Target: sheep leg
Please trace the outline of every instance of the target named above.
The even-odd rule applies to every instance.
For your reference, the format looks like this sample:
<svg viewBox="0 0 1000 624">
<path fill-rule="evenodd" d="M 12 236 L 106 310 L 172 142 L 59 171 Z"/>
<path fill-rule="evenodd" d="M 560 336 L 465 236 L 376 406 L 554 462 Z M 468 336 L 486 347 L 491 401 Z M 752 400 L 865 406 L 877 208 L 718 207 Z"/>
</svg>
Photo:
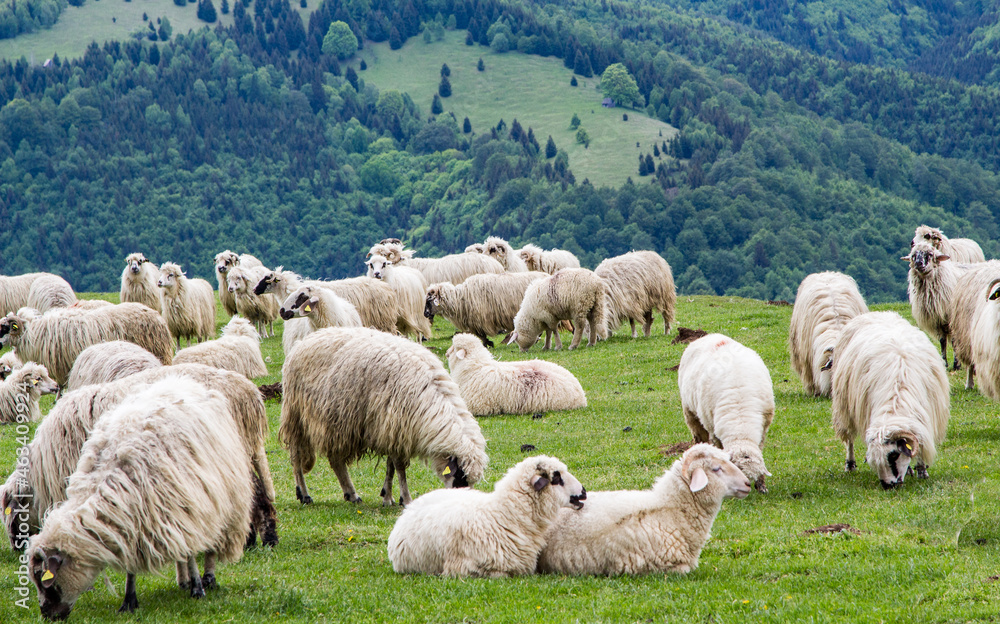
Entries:
<svg viewBox="0 0 1000 624">
<path fill-rule="evenodd" d="M 276 510 L 272 500 L 267 497 L 263 481 L 258 474 L 254 474 L 254 497 L 250 530 L 244 550 L 255 546 L 257 533 L 259 532 L 263 546 L 275 546 L 278 542 L 276 526 Z"/>
<path fill-rule="evenodd" d="M 635 319 L 629 318 L 629 321 L 631 330 L 631 334 L 632 338 L 636 338 L 637 336 L 636 326 Z"/>
<path fill-rule="evenodd" d="M 133 612 L 139 607 L 136 591 L 136 576 L 132 573 L 127 573 L 125 594 L 123 602 L 118 611 L 120 613 Z"/>
<path fill-rule="evenodd" d="M 577 348 L 582 338 L 584 329 L 587 323 L 585 318 L 581 317 L 573 319 L 575 328 L 573 333 L 573 337 L 568 348 L 570 350 Z M 596 331 L 593 331 L 593 324 L 591 324 L 592 330 L 588 342 L 589 346 L 593 346 L 597 338 Z"/>
<path fill-rule="evenodd" d="M 362 499 L 356 494 L 356 491 L 348 472 L 347 466 L 342 462 L 329 458 L 330 464 L 343 490 L 345 500 L 349 502 L 361 503 Z"/>
<path fill-rule="evenodd" d="M 711 437 L 709 433 L 703 426 L 695 413 L 685 408 L 684 411 L 685 420 L 689 429 L 693 436 L 695 443 L 708 443 Z"/>
<path fill-rule="evenodd" d="M 940 337 L 940 344 L 942 356 L 946 367 L 946 369 L 948 364 L 947 351 L 947 335 Z"/>
<path fill-rule="evenodd" d="M 205 590 L 217 588 L 217 582 L 215 574 L 217 555 L 213 552 L 206 552 L 204 565 L 205 573 L 201 578 L 202 585 Z"/>
<path fill-rule="evenodd" d="M 398 459 L 394 459 L 393 461 L 396 467 L 396 471 L 398 474 L 401 494 L 400 501 L 400 505 L 405 507 L 410 505 L 413 502 L 409 490 L 405 472 L 408 465 L 408 462 Z"/>
<path fill-rule="evenodd" d="M 586 324 L 589 330 L 588 346 L 594 346 L 598 339 L 599 329 L 595 321 L 596 314 L 596 310 L 592 309 L 588 315 Z M 635 337 L 635 332 L 633 327 L 633 337 Z"/>
<path fill-rule="evenodd" d="M 975 364 L 970 364 L 967 370 L 967 377 L 965 387 L 968 390 L 972 390 L 975 386 L 974 378 L 975 370 Z"/>
<path fill-rule="evenodd" d="M 653 321 L 653 311 L 649 310 L 644 313 L 643 324 L 643 331 L 646 338 L 650 337 L 651 333 L 651 329 Z"/>
<path fill-rule="evenodd" d="M 276 525 L 276 510 L 274 505 L 275 497 L 274 487 L 265 450 L 261 445 L 254 453 L 253 464 L 258 476 L 259 484 L 263 490 L 257 502 L 266 520 L 261 531 L 261 539 L 264 546 L 277 546 L 278 540 Z"/>
<path fill-rule="evenodd" d="M 480 331 L 474 333 L 481 341 L 484 346 L 488 348 L 493 348 L 494 344 L 485 333 L 485 332 Z"/>
<path fill-rule="evenodd" d="M 178 587 L 181 589 L 190 589 L 190 578 L 188 572 L 187 561 L 178 561 L 176 564 L 176 576 Z"/>
<path fill-rule="evenodd" d="M 544 345 L 543 350 L 549 350 L 551 346 L 551 330 L 546 328 L 545 332 L 546 332 L 545 344 Z M 557 336 L 558 339 L 558 333 Z"/>
<path fill-rule="evenodd" d="M 553 335 L 553 342 L 555 350 L 561 350 L 563 345 L 561 339 L 559 332 L 559 327 L 558 323 L 552 331 Z"/>
<path fill-rule="evenodd" d="M 303 471 L 298 456 L 299 454 L 293 444 L 290 450 L 290 460 L 294 470 L 294 474 L 296 485 L 296 498 L 304 505 L 312 504 L 313 501 L 309 495 L 304 479 Z"/>
<path fill-rule="evenodd" d="M 845 464 L 845 468 L 848 473 L 855 470 L 857 466 L 855 459 L 854 452 L 854 447 L 853 440 L 846 442 L 847 454 L 847 458 Z"/>
<path fill-rule="evenodd" d="M 193 598 L 198 599 L 205 596 L 205 592 L 202 584 L 202 580 L 198 569 L 197 560 L 195 555 L 191 555 L 187 560 L 188 573 L 191 580 L 190 596 Z"/>
<path fill-rule="evenodd" d="M 916 475 L 918 478 L 925 479 L 929 477 L 926 464 L 920 462 L 916 464 Z"/>
<path fill-rule="evenodd" d="M 389 507 L 395 505 L 392 494 L 392 486 L 395 469 L 393 459 L 389 456 L 386 463 L 386 476 L 380 494 L 383 500 L 383 506 Z"/>
</svg>

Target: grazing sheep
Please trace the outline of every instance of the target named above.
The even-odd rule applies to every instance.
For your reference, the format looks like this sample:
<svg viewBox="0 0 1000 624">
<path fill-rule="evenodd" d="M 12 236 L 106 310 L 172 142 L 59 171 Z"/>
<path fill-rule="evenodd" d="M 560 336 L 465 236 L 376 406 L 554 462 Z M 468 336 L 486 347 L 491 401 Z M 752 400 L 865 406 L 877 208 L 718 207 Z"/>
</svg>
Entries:
<svg viewBox="0 0 1000 624">
<path fill-rule="evenodd" d="M 988 297 L 993 280 L 1000 278 L 1000 261 L 992 260 L 974 264 L 959 276 L 952 295 L 949 316 L 950 339 L 952 343 L 955 359 L 959 365 L 966 366 L 966 389 L 973 389 L 976 372 L 973 350 L 974 346 L 973 329 L 975 320 L 989 303 Z"/>
<path fill-rule="evenodd" d="M 572 252 L 556 249 L 545 251 L 533 244 L 527 244 L 517 253 L 524 262 L 528 271 L 539 271 L 552 274 L 563 268 L 580 268 L 580 263 L 578 259 Z"/>
<path fill-rule="evenodd" d="M 940 342 L 941 357 L 947 362 L 947 353 L 946 348 L 949 335 L 950 311 L 951 298 L 960 275 L 974 265 L 958 264 L 949 261 L 949 257 L 927 243 L 919 242 L 914 245 L 908 255 L 900 258 L 909 262 L 910 268 L 908 274 L 908 292 L 912 314 L 918 326 Z"/>
<path fill-rule="evenodd" d="M 58 386 L 49 376 L 44 366 L 29 362 L 13 372 L 4 380 L 0 382 L 0 424 L 33 422 L 41 419 L 41 413 L 39 407 L 39 399 L 41 395 L 54 393 L 58 390 Z"/>
<path fill-rule="evenodd" d="M 258 267 L 248 268 L 238 266 L 229 268 L 226 278 L 229 292 L 235 297 L 237 313 L 254 324 L 259 334 L 264 338 L 269 337 L 268 330 L 274 335 L 273 322 L 278 316 L 280 305 L 279 299 L 271 294 L 256 295 L 255 291 L 256 286 L 264 276 L 271 272 L 265 267 Z"/>
<path fill-rule="evenodd" d="M 945 365 L 926 336 L 894 312 L 871 312 L 856 317 L 846 324 L 835 348 L 833 361 L 832 422 L 837 437 L 844 442 L 847 450 L 846 470 L 855 470 L 854 439 L 863 432 L 867 449 L 866 460 L 878 476 L 885 490 L 902 484 L 912 459 L 916 464 L 916 475 L 924 479 L 936 455 L 936 446 L 945 438 L 950 408 L 949 385 Z"/>
<path fill-rule="evenodd" d="M 15 351 L 11 350 L 0 356 L 0 381 L 4 380 L 14 371 L 23 366 L 22 362 L 18 357 Z"/>
<path fill-rule="evenodd" d="M 985 257 L 980 245 L 973 240 L 965 238 L 951 239 L 945 236 L 940 229 L 922 225 L 916 228 L 914 236 L 911 242 L 911 247 L 920 242 L 929 244 L 939 251 L 950 257 L 955 263 L 976 263 L 985 261 Z"/>
<path fill-rule="evenodd" d="M 181 349 L 181 338 L 186 338 L 189 347 L 193 336 L 198 342 L 210 338 L 215 332 L 215 299 L 213 289 L 207 281 L 199 278 L 188 279 L 178 264 L 164 263 L 160 268 L 160 274 L 157 284 L 161 291 L 162 314 L 167 323 L 171 334 L 177 340 L 177 349 Z"/>
<path fill-rule="evenodd" d="M 159 275 L 159 268 L 154 264 L 148 261 L 142 253 L 131 253 L 125 259 L 125 267 L 121 276 L 120 302 L 132 302 L 144 304 L 158 312 L 162 312 L 162 306 L 160 292 L 157 286 L 157 282 Z"/>
<path fill-rule="evenodd" d="M 972 321 L 972 360 L 975 373 L 979 378 L 982 393 L 994 400 L 1000 400 L 1000 337 L 1000 313 L 997 302 L 1000 297 L 1000 276 L 995 273 L 984 293 L 981 289 L 978 294 L 982 301 L 977 303 Z"/>
<path fill-rule="evenodd" d="M 464 487 L 479 481 L 488 462 L 481 430 L 461 398 L 457 387 L 436 356 L 426 349 L 403 338 L 365 328 L 327 328 L 310 334 L 288 355 L 283 368 L 283 394 L 279 437 L 289 450 L 296 483 L 296 497 L 305 504 L 312 503 L 303 476 L 313 468 L 317 452 L 326 456 L 340 483 L 346 500 L 360 503 L 346 465 L 368 453 L 387 456 L 387 476 L 381 493 L 384 505 L 393 505 L 392 480 L 394 471 L 398 471 L 403 505 L 411 503 L 405 471 L 412 456 L 429 458 L 435 473 L 447 486 Z"/>
<path fill-rule="evenodd" d="M 499 237 L 488 237 L 484 243 L 484 254 L 497 260 L 506 272 L 524 272 L 529 270 L 526 264 L 517 251 L 513 249 L 507 241 Z"/>
<path fill-rule="evenodd" d="M 750 483 L 725 452 L 707 444 L 697 444 L 686 451 L 648 490 L 588 492 L 587 505 L 581 510 L 562 509 L 547 533 L 545 546 L 538 559 L 538 572 L 580 575 L 631 575 L 670 572 L 684 574 L 697 568 L 700 554 L 724 499 L 730 497 L 745 498 L 750 491 Z"/>
<path fill-rule="evenodd" d="M 448 282 L 458 285 L 473 275 L 482 274 L 497 274 L 505 272 L 503 267 L 493 259 L 485 255 L 457 254 L 450 254 L 440 258 L 415 258 L 413 250 L 408 250 L 399 242 L 383 241 L 369 249 L 368 257 L 379 254 L 396 265 L 418 270 L 424 278 L 424 288 L 433 283 Z"/>
<path fill-rule="evenodd" d="M 246 268 L 260 267 L 264 265 L 255 257 L 249 254 L 240 254 L 227 250 L 216 255 L 214 259 L 215 272 L 218 282 L 219 298 L 226 313 L 230 316 L 237 314 L 235 297 L 229 292 L 226 275 L 231 267 L 240 266 Z"/>
<path fill-rule="evenodd" d="M 262 356 L 259 336 L 251 323 L 240 316 L 233 316 L 222 330 L 220 338 L 188 347 L 177 352 L 173 360 L 175 365 L 190 363 L 201 364 L 238 373 L 250 379 L 266 376 L 268 371 Z"/>
<path fill-rule="evenodd" d="M 88 589 L 107 565 L 129 573 L 121 611 L 133 611 L 139 606 L 135 590 L 135 574 L 154 573 L 167 564 L 187 560 L 190 577 L 190 596 L 200 599 L 215 583 L 215 560 L 235 561 L 241 558 L 251 510 L 252 491 L 249 465 L 224 396 L 187 379 L 169 379 L 155 384 L 131 396 L 96 423 L 88 441 L 84 444 L 76 471 L 70 476 L 66 501 L 50 512 L 40 533 L 31 539 L 27 548 L 42 615 L 48 619 L 66 619 L 80 595 Z M 205 553 L 205 577 L 198 575 L 197 554 Z"/>
<path fill-rule="evenodd" d="M 398 315 L 396 323 L 398 330 L 405 335 L 413 335 L 417 340 L 433 338 L 430 321 L 423 316 L 426 287 L 423 283 L 423 277 L 417 270 L 400 266 L 395 266 L 384 257 L 376 253 L 367 262 L 367 277 L 384 281 L 396 294 L 398 305 Z"/>
<path fill-rule="evenodd" d="M 0 343 L 12 346 L 23 361 L 33 361 L 45 366 L 52 378 L 63 387 L 66 383 L 71 369 L 78 355 L 88 346 L 113 340 L 124 340 L 136 344 L 150 352 L 164 364 L 170 364 L 172 359 L 172 345 L 167 325 L 159 314 L 142 304 L 125 303 L 92 310 L 64 309 L 54 310 L 31 320 L 26 320 L 17 314 L 9 314 L 0 320 Z"/>
<path fill-rule="evenodd" d="M 115 340 L 90 346 L 80 352 L 71 369 L 66 386 L 68 392 L 86 385 L 114 381 L 143 371 L 162 366 L 161 361 L 148 351 L 137 345 L 126 341 Z M 172 363 L 179 363 L 175 355 Z"/>
<path fill-rule="evenodd" d="M 431 285 L 427 291 L 423 315 L 432 321 L 435 314 L 440 314 L 453 323 L 458 331 L 471 333 L 479 337 L 483 344 L 492 348 L 494 343 L 488 337 L 514 330 L 514 316 L 519 310 L 528 286 L 535 281 L 548 277 L 545 273 L 531 271 L 527 272 L 475 275 L 458 285 L 444 282 Z"/>
<path fill-rule="evenodd" d="M 678 371 L 678 383 L 685 420 L 696 443 L 709 442 L 729 452 L 733 461 L 761 493 L 766 493 L 765 477 L 772 475 L 767 469 L 761 451 L 775 412 L 773 388 L 768 369 L 757 353 L 734 340 L 721 334 L 709 334 L 691 343 L 685 350 L 681 358 Z"/>
<path fill-rule="evenodd" d="M 869 311 L 854 279 L 842 273 L 828 271 L 809 275 L 802 281 L 798 289 L 789 327 L 789 349 L 791 365 L 802 381 L 805 392 L 814 396 L 830 396 L 832 382 L 830 373 L 834 347 L 844 326 L 851 318 Z"/>
<path fill-rule="evenodd" d="M 607 259 L 599 264 L 594 273 L 605 281 L 607 289 L 607 322 L 609 334 L 618 328 L 626 317 L 630 322 L 632 337 L 637 337 L 636 320 L 642 320 L 644 336 L 650 337 L 654 311 L 658 311 L 663 315 L 664 333 L 668 334 L 675 317 L 676 291 L 670 265 L 658 254 L 651 251 L 633 251 L 617 257 Z"/>
<path fill-rule="evenodd" d="M 419 573 L 457 577 L 500 577 L 534 573 L 539 553 L 545 545 L 544 535 L 562 509 L 571 506 L 577 510 L 583 508 L 588 493 L 558 458 L 538 456 L 525 459 L 511 468 L 489 494 L 472 489 L 436 490 L 420 496 L 399 516 L 388 539 L 388 555 L 397 573 Z"/>
<path fill-rule="evenodd" d="M 62 278 L 50 273 L 31 273 L 18 276 L 0 276 L 0 314 L 18 310 L 23 307 L 32 307 L 43 313 L 54 307 L 66 307 L 73 304 L 76 300 L 76 296 L 69 284 Z"/>
<path fill-rule="evenodd" d="M 546 334 L 544 349 L 550 349 L 552 336 L 555 335 L 555 348 L 560 350 L 562 343 L 557 330 L 561 320 L 572 320 L 575 330 L 569 349 L 575 349 L 580 343 L 585 326 L 589 324 L 589 346 L 593 346 L 598 338 L 607 339 L 607 330 L 605 304 L 606 299 L 604 282 L 593 272 L 586 269 L 563 269 L 550 276 L 533 282 L 526 290 L 521 306 L 514 319 L 515 330 L 507 344 L 516 342 L 522 351 L 527 351 L 536 341 L 543 330 Z"/>
<path fill-rule="evenodd" d="M 485 250 L 485 245 L 482 243 L 474 243 L 469 245 L 464 249 L 464 253 L 469 253 L 484 254 Z"/>
<path fill-rule="evenodd" d="M 459 387 L 461 395 L 474 417 L 501 414 L 518 414 L 566 410 L 586 407 L 587 403 L 584 391 L 578 380 L 566 369 L 554 363 L 536 359 L 527 361 L 509 362 L 496 362 L 490 353 L 475 336 L 468 334 L 456 334 L 446 354 L 451 375 Z"/>
<path fill-rule="evenodd" d="M 351 303 L 325 288 L 305 285 L 289 295 L 283 302 L 280 312 L 282 319 L 287 321 L 297 317 L 307 318 L 313 331 L 329 327 L 362 327 L 362 321 L 356 309 Z"/>
</svg>

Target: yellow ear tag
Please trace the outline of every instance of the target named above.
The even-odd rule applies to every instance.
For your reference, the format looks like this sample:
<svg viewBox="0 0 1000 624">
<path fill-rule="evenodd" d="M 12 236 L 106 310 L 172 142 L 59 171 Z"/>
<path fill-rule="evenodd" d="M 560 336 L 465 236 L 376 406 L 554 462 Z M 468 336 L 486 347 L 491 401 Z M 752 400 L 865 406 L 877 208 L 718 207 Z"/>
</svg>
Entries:
<svg viewBox="0 0 1000 624">
<path fill-rule="evenodd" d="M 308 313 L 309 312 L 311 312 L 311 309 L 309 305 L 308 304 L 304 306 L 304 311 Z"/>
<path fill-rule="evenodd" d="M 32 379 L 31 381 L 32 385 L 37 385 L 39 382 L 40 381 L 36 379 Z"/>
<path fill-rule="evenodd" d="M 42 576 L 41 579 L 42 581 L 46 581 L 51 579 L 55 576 L 50 570 L 46 570 Z"/>
<path fill-rule="evenodd" d="M 15 323 L 12 324 L 12 329 L 16 330 L 18 329 L 18 325 Z"/>
<path fill-rule="evenodd" d="M 907 443 L 906 446 L 906 447 L 908 450 L 912 450 L 912 446 L 911 445 Z"/>
<path fill-rule="evenodd" d="M 446 467 L 442 474 L 445 475 L 447 475 L 451 473 L 451 471 L 450 466 L 448 467 Z"/>
<path fill-rule="evenodd" d="M 5 510 L 5 515 L 11 515 L 12 511 L 12 509 L 9 505 Z"/>
</svg>

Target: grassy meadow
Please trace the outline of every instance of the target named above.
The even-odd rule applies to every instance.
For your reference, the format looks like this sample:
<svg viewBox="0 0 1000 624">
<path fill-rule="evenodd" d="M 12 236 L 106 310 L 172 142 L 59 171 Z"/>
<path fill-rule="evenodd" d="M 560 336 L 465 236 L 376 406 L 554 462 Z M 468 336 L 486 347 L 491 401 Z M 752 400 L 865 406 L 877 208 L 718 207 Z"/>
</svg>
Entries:
<svg viewBox="0 0 1000 624">
<path fill-rule="evenodd" d="M 363 504 L 346 503 L 331 469 L 320 461 L 307 479 L 315 504 L 306 508 L 297 503 L 287 453 L 276 440 L 281 408 L 277 399 L 266 402 L 271 429 L 268 453 L 277 488 L 280 543 L 275 549 L 251 549 L 239 563 L 219 567 L 220 588 L 196 602 L 174 586 L 171 570 L 138 579 L 139 612 L 118 616 L 119 599 L 101 582 L 78 601 L 71 622 L 279 621 L 400 622 L 840 622 L 917 621 L 922 622 L 995 621 L 999 594 L 1000 480 L 996 468 L 996 405 L 963 387 L 964 373 L 953 373 L 951 429 L 927 481 L 908 478 L 902 488 L 886 492 L 864 462 L 853 475 L 843 472 L 844 450 L 830 428 L 830 400 L 806 397 L 788 363 L 786 340 L 791 308 L 744 299 L 681 296 L 677 315 L 680 326 L 722 332 L 757 350 L 770 368 L 778 407 L 763 455 L 772 473 L 767 494 L 724 502 L 696 571 L 688 575 L 605 578 L 542 576 L 494 580 L 395 575 L 386 554 L 386 541 L 401 508 L 382 508 L 379 494 L 384 468 L 383 458 L 367 458 L 350 469 Z M 480 418 L 491 463 L 480 489 L 489 490 L 507 469 L 526 456 L 520 449 L 524 443 L 562 459 L 589 490 L 647 488 L 677 457 L 664 450 L 690 437 L 682 418 L 674 370 L 684 347 L 663 334 L 661 322 L 650 339 L 630 339 L 626 329 L 606 343 L 574 351 L 519 353 L 515 347 L 497 347 L 496 356 L 507 360 L 542 357 L 571 369 L 588 394 L 589 407 L 534 419 L 527 415 Z M 0 548 L 0 622 L 25 622 L 39 619 L 33 588 L 30 612 L 15 607 L 17 554 Z M 257 383 L 279 382 L 282 359 L 279 336 L 262 342 L 270 374 Z M 408 474 L 414 496 L 440 486 L 423 462 L 415 461 Z M 16 450 L 13 429 L 0 429 L 0 477 L 11 471 Z M 439 318 L 429 348 L 443 360 L 453 329 Z M 860 533 L 806 534 L 806 529 L 847 522 Z M 121 594 L 125 575 L 113 571 L 109 576 Z M 906 303 L 877 307 L 909 314 Z"/>
</svg>

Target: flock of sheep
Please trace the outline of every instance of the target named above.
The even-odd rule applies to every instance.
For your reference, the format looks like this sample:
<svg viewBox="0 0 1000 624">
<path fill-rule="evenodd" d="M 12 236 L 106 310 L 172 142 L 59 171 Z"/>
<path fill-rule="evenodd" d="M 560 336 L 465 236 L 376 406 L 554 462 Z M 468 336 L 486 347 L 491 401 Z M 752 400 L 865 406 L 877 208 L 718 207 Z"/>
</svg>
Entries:
<svg viewBox="0 0 1000 624">
<path fill-rule="evenodd" d="M 268 374 L 259 346 L 279 316 L 284 322 L 280 440 L 288 450 L 299 502 L 313 502 L 305 481 L 319 453 L 329 461 L 347 501 L 360 502 L 347 467 L 367 453 L 387 457 L 382 504 L 394 505 L 393 482 L 398 478 L 402 512 L 388 540 L 388 553 L 395 571 L 460 576 L 501 576 L 536 572 L 607 575 L 693 570 L 724 498 L 767 491 L 763 445 L 776 408 L 769 370 L 756 352 L 721 334 L 708 334 L 687 346 L 677 375 L 684 417 L 696 443 L 646 491 L 588 492 L 559 459 L 540 455 L 519 462 L 487 493 L 473 489 L 487 469 L 486 441 L 474 416 L 586 408 L 585 390 L 569 370 L 545 360 L 498 362 L 487 349 L 498 334 L 526 351 L 545 334 L 544 348 L 561 348 L 560 328 L 572 330 L 571 349 L 605 339 L 626 320 L 649 337 L 655 312 L 662 313 L 666 334 L 674 321 L 676 296 L 670 267 L 657 253 L 638 251 L 605 260 L 593 271 L 581 268 L 572 253 L 527 245 L 519 251 L 495 236 L 460 253 L 434 259 L 418 258 L 397 239 L 385 239 L 369 249 L 366 276 L 332 281 L 307 280 L 281 267 L 269 269 L 253 256 L 225 251 L 214 257 L 219 297 L 230 320 L 215 341 L 216 294 L 208 281 L 188 278 L 177 264 L 154 265 L 138 252 L 126 257 L 119 304 L 78 300 L 65 280 L 45 273 L 0 278 L 0 309 L 17 310 L 0 319 L 0 345 L 13 347 L 0 358 L 0 422 L 38 421 L 40 394 L 61 392 L 0 490 L 0 506 L 12 548 L 23 551 L 45 618 L 63 619 L 106 566 L 128 572 L 122 611 L 138 607 L 134 577 L 175 563 L 178 584 L 196 598 L 215 585 L 215 561 L 236 561 L 245 546 L 278 544 L 274 487 L 264 446 L 269 431 L 263 400 L 252 379 Z M 1000 399 L 1000 343 L 994 301 L 1000 298 L 1000 263 L 962 253 L 977 245 L 921 225 L 907 257 L 913 317 L 942 347 L 894 313 L 870 313 L 852 277 L 831 272 L 809 275 L 799 288 L 789 333 L 790 360 L 808 394 L 832 396 L 833 427 L 847 449 L 847 470 L 855 469 L 853 440 L 864 434 L 868 461 L 885 488 L 898 486 L 911 469 L 924 478 L 947 428 L 949 404 L 945 345 L 951 339 L 957 362 L 978 374 L 984 393 Z M 425 459 L 445 487 L 412 499 L 405 474 L 412 458 Z M 458 330 L 446 354 L 448 369 L 420 341 L 431 337 L 434 315 L 445 316 Z M 194 558 L 204 552 L 204 575 Z"/>
</svg>

